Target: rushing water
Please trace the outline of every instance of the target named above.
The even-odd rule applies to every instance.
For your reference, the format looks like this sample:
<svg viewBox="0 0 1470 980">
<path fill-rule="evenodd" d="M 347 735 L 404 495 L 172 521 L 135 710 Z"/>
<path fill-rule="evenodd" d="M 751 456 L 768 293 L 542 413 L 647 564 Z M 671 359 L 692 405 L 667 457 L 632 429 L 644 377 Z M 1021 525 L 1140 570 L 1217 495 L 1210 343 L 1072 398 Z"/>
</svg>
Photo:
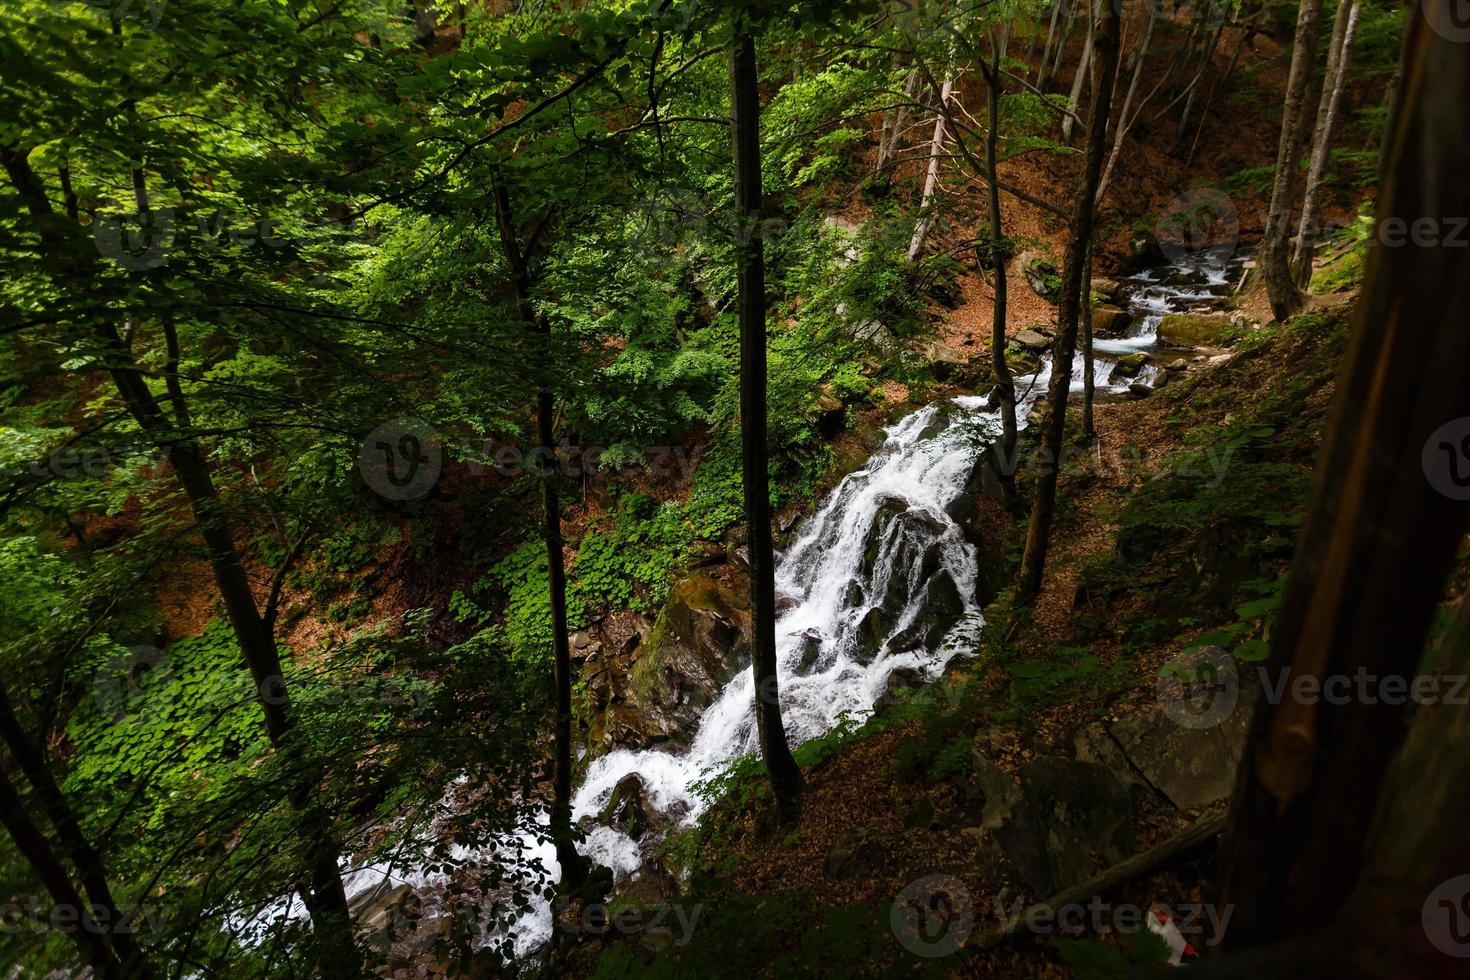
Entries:
<svg viewBox="0 0 1470 980">
<path fill-rule="evenodd" d="M 887 428 L 885 441 L 864 467 L 846 477 L 797 531 L 794 541 L 776 563 L 776 588 L 788 600 L 776 624 L 780 696 L 787 735 L 795 745 L 830 731 L 844 715 L 857 720 L 870 713 L 897 671 L 927 681 L 939 677 L 952 657 L 968 651 L 983 620 L 976 602 L 977 554 L 952 514 L 971 479 L 982 445 L 999 430 L 999 414 L 980 396 L 924 407 Z M 707 804 L 692 785 L 737 756 L 758 751 L 754 720 L 754 687 L 750 672 L 741 670 L 706 711 L 686 751 L 618 750 L 594 760 L 573 800 L 573 818 L 591 827 L 583 850 L 622 879 L 641 872 L 640 844 L 612 828 L 595 824 L 618 782 L 631 773 L 641 778 L 647 803 L 687 824 L 695 821 Z M 1124 338 L 1097 338 L 1094 382 L 1099 395 L 1122 393 L 1154 372 L 1113 384 L 1114 362 L 1107 357 L 1154 347 L 1163 314 L 1216 302 L 1227 288 L 1236 261 L 1229 255 L 1208 252 L 1130 277 L 1123 282 L 1134 323 Z M 529 869 L 535 862 L 556 877 L 555 851 L 545 839 L 545 813 L 534 828 L 508 836 L 480 858 Z M 912 628 L 924 614 L 932 588 L 952 586 L 964 607 L 957 623 L 943 637 L 916 645 Z M 348 880 L 350 894 L 402 881 L 418 885 L 432 882 L 422 874 L 381 863 L 353 871 Z M 516 954 L 528 954 L 550 937 L 552 910 L 543 903 L 511 926 Z M 1018 378 L 1018 425 L 1048 389 L 1051 357 L 1045 357 L 1037 374 Z M 863 635 L 865 616 L 877 605 L 896 611 L 877 637 Z M 1074 361 L 1072 392 L 1082 391 L 1082 357 Z"/>
</svg>

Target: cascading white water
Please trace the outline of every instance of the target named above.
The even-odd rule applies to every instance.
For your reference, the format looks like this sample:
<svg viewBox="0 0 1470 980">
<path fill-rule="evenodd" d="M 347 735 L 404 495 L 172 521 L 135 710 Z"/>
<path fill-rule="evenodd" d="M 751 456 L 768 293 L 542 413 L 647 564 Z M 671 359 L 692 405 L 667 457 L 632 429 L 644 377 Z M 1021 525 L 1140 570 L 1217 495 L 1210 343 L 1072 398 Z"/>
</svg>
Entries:
<svg viewBox="0 0 1470 980">
<path fill-rule="evenodd" d="M 776 624 L 781 703 L 788 736 L 795 745 L 830 731 L 844 714 L 857 720 L 871 712 L 897 670 L 926 681 L 940 676 L 951 658 L 969 649 L 982 620 L 975 599 L 977 556 L 951 512 L 965 491 L 984 443 L 999 429 L 998 411 L 987 409 L 985 397 L 962 397 L 918 410 L 887 429 L 884 445 L 863 468 L 846 477 L 801 528 L 776 568 L 776 588 L 788 601 Z M 688 824 L 707 807 L 692 785 L 734 757 L 757 751 L 751 672 L 739 671 L 707 710 L 688 749 L 680 754 L 656 749 L 614 751 L 592 762 L 573 800 L 573 817 L 589 829 L 583 850 L 622 879 L 639 871 L 643 861 L 640 845 L 615 829 L 595 823 L 620 779 L 636 773 L 650 805 Z M 1162 315 L 1218 300 L 1235 259 L 1217 251 L 1187 256 L 1176 264 L 1129 277 L 1129 311 L 1136 321 L 1128 337 L 1094 341 L 1097 354 L 1128 354 L 1155 345 Z M 534 879 L 537 864 L 554 879 L 559 872 L 542 811 L 523 832 L 506 834 L 489 853 L 460 856 L 499 864 L 506 872 Z M 552 914 L 548 903 L 540 902 L 508 928 L 518 957 L 536 950 L 551 936 Z M 392 883 L 433 884 L 436 877 L 381 863 L 351 870 L 348 882 L 351 895 Z M 961 608 L 956 622 L 939 637 L 918 627 L 936 590 L 952 586 Z M 1016 378 L 1019 426 L 1051 383 L 1051 357 L 1045 356 L 1036 375 Z M 1101 356 L 1094 363 L 1094 384 L 1099 395 L 1126 392 L 1130 383 L 1111 384 L 1115 363 Z M 1083 391 L 1083 358 L 1075 356 L 1070 392 Z M 888 611 L 877 630 L 864 624 L 875 607 Z M 414 868 L 415 856 L 404 854 L 395 865 Z M 304 911 L 297 900 L 286 915 L 297 919 Z"/>
</svg>

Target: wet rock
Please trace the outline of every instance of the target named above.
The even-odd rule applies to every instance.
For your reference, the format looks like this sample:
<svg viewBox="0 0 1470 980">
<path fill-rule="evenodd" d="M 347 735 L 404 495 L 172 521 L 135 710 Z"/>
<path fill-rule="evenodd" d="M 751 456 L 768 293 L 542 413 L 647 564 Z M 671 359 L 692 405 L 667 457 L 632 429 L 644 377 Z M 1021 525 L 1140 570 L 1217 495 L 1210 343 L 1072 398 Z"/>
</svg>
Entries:
<svg viewBox="0 0 1470 980">
<path fill-rule="evenodd" d="M 936 343 L 929 348 L 925 355 L 935 378 L 942 382 L 953 380 L 967 369 L 969 362 L 966 357 L 947 345 Z"/>
<path fill-rule="evenodd" d="M 1107 766 L 1087 761 L 1042 757 L 1025 766 L 1020 773 L 1020 787 L 1015 795 L 1003 790 L 987 821 L 995 823 L 994 836 L 1028 886 L 1038 894 L 1048 895 L 1082 882 L 1134 852 L 1136 845 L 1131 819 L 1131 802 L 1127 788 Z"/>
<path fill-rule="evenodd" d="M 1124 262 L 1124 271 L 1131 274 L 1164 264 L 1167 258 L 1157 238 L 1152 232 L 1143 231 L 1136 234 L 1130 239 L 1128 255 Z"/>
<path fill-rule="evenodd" d="M 740 669 L 748 642 L 750 615 L 744 576 L 734 576 L 726 583 L 705 572 L 696 572 L 676 585 L 657 620 L 615 655 L 598 658 L 596 671 L 584 671 L 585 700 L 590 708 L 589 735 L 594 753 L 617 747 L 641 748 L 664 742 L 684 743 L 691 737 L 705 708 L 714 701 L 722 687 Z"/>
<path fill-rule="evenodd" d="M 1197 346 L 1220 347 L 1225 346 L 1233 340 L 1238 329 L 1226 314 L 1212 313 L 1172 313 L 1164 316 L 1160 322 L 1159 331 L 1160 340 L 1167 344 L 1178 346 Z"/>
<path fill-rule="evenodd" d="M 1037 352 L 1022 348 L 1020 349 L 1012 348 L 1006 352 L 1006 360 L 1014 379 L 1034 374 L 1038 371 L 1041 365 L 1041 361 Z"/>
<path fill-rule="evenodd" d="M 641 778 L 635 773 L 630 773 L 617 783 L 599 818 L 599 822 L 622 832 L 634 840 L 638 840 L 653 827 L 659 811 L 648 800 L 646 788 Z"/>
<path fill-rule="evenodd" d="M 1152 358 L 1147 352 L 1139 351 L 1119 357 L 1115 363 L 1114 374 L 1120 377 L 1136 377 L 1144 367 Z"/>
<path fill-rule="evenodd" d="M 815 629 L 808 629 L 799 636 L 798 641 L 800 656 L 797 669 L 799 673 L 808 673 L 817 664 L 822 650 L 823 642 L 822 634 Z"/>
<path fill-rule="evenodd" d="M 1035 352 L 1043 352 L 1051 348 L 1052 339 L 1033 327 L 1022 330 L 1012 338 L 1013 342 L 1025 349 Z"/>
<path fill-rule="evenodd" d="M 1092 318 L 1094 334 L 1105 336 L 1122 336 L 1132 323 L 1132 318 L 1126 311 L 1116 306 L 1104 304 L 1093 307 Z"/>
<path fill-rule="evenodd" d="M 1110 278 L 1094 277 L 1091 281 L 1091 289 L 1093 294 L 1104 303 L 1114 304 L 1119 301 L 1121 292 L 1121 284 L 1117 281 Z"/>
</svg>

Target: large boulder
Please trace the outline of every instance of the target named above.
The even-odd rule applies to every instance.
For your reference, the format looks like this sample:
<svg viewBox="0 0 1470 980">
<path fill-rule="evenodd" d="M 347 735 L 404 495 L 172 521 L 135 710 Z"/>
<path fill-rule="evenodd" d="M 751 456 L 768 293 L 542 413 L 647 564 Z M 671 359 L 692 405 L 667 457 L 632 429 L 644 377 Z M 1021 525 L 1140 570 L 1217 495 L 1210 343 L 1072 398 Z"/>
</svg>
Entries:
<svg viewBox="0 0 1470 980">
<path fill-rule="evenodd" d="M 1116 280 L 1108 278 L 1094 277 L 1091 281 L 1091 293 L 1104 303 L 1117 303 L 1121 295 L 1121 284 Z"/>
<path fill-rule="evenodd" d="M 1022 330 L 1012 337 L 1012 342 L 1024 349 L 1037 352 L 1042 352 L 1050 349 L 1052 345 L 1052 337 L 1033 326 Z"/>
<path fill-rule="evenodd" d="M 1118 306 L 1107 304 L 1102 304 L 1094 307 L 1092 311 L 1092 319 L 1094 334 L 1105 336 L 1122 336 L 1132 323 L 1132 318 L 1127 312 Z"/>
<path fill-rule="evenodd" d="M 1159 339 L 1167 345 L 1192 347 L 1196 346 L 1221 347 L 1228 345 L 1236 337 L 1237 329 L 1227 314 L 1213 313 L 1176 313 L 1163 316 L 1159 328 Z"/>
<path fill-rule="evenodd" d="M 617 652 L 590 661 L 584 677 L 591 747 L 595 753 L 618 747 L 640 748 L 662 743 L 686 744 L 706 709 L 742 665 L 750 634 L 749 600 L 742 575 L 732 575 L 729 583 L 701 570 L 678 583 L 653 626 L 646 626 Z"/>
<path fill-rule="evenodd" d="M 1234 710 L 1216 725 L 1198 729 L 1181 726 L 1158 708 L 1108 723 L 1098 722 L 1082 728 L 1076 739 L 1077 758 L 1104 764 L 1124 782 L 1160 792 L 1181 809 L 1200 807 L 1228 799 L 1234 786 L 1237 769 L 1242 758 L 1248 732 L 1249 700 L 1242 696 Z"/>
<path fill-rule="evenodd" d="M 990 772 L 988 781 L 999 790 L 995 798 L 986 792 L 985 825 L 992 825 L 994 838 L 1012 861 L 1023 881 L 1039 895 L 1049 895 L 1084 881 L 1132 853 L 1137 848 L 1131 820 L 1131 801 L 1127 788 L 1106 765 L 1085 761 L 1041 756 L 1021 769 L 1019 788 L 1008 788 Z"/>
<path fill-rule="evenodd" d="M 926 350 L 926 357 L 935 378 L 942 382 L 954 380 L 967 369 L 969 362 L 967 358 L 954 349 L 942 343 L 935 343 Z"/>
</svg>

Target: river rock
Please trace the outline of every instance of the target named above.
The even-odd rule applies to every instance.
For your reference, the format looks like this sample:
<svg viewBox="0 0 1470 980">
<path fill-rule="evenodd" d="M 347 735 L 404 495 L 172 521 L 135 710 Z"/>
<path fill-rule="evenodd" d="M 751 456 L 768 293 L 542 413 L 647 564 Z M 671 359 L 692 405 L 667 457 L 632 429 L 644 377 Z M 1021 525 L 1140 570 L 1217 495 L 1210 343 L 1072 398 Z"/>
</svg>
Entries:
<svg viewBox="0 0 1470 980">
<path fill-rule="evenodd" d="M 1188 362 L 1183 358 L 1177 358 L 1163 366 L 1166 370 L 1175 372 L 1188 370 Z"/>
<path fill-rule="evenodd" d="M 1218 313 L 1173 313 L 1164 316 L 1160 322 L 1159 337 L 1162 342 L 1175 346 L 1198 346 L 1223 347 L 1233 340 L 1237 329 L 1227 315 Z"/>
<path fill-rule="evenodd" d="M 1019 789 L 996 800 L 986 819 L 995 825 L 994 836 L 1028 886 L 1038 894 L 1048 895 L 1082 882 L 1134 852 L 1136 845 L 1131 819 L 1131 802 L 1127 788 L 1107 766 L 1087 761 L 1041 757 L 1021 769 Z"/>
<path fill-rule="evenodd" d="M 1050 349 L 1052 342 L 1051 338 L 1033 327 L 1029 327 L 1016 334 L 1012 339 L 1014 343 L 1027 350 L 1038 352 L 1043 352 Z"/>
<path fill-rule="evenodd" d="M 1112 278 L 1094 277 L 1091 281 L 1091 292 L 1104 303 L 1113 304 L 1119 302 L 1121 291 L 1121 284 Z"/>
<path fill-rule="evenodd" d="M 968 368 L 969 362 L 967 358 L 947 345 L 936 343 L 929 347 L 926 356 L 935 378 L 942 382 L 954 380 Z"/>
<path fill-rule="evenodd" d="M 1144 367 L 1152 358 L 1147 352 L 1139 351 L 1119 357 L 1115 363 L 1114 374 L 1119 377 L 1136 377 Z"/>
<path fill-rule="evenodd" d="M 586 711 L 589 716 L 589 739 L 595 753 L 618 747 L 641 748 L 664 742 L 684 743 L 691 737 L 705 708 L 714 701 L 724 684 L 739 670 L 748 644 L 750 614 L 744 576 L 734 575 L 728 583 L 700 570 L 675 585 L 655 624 L 641 628 L 640 639 L 612 656 L 598 658 L 595 671 L 584 671 Z"/>
<path fill-rule="evenodd" d="M 1138 382 L 1134 382 L 1128 386 L 1128 396 L 1132 399 L 1141 399 L 1149 397 L 1153 394 L 1153 389 L 1150 385 Z"/>
<path fill-rule="evenodd" d="M 1093 307 L 1092 318 L 1094 334 L 1106 336 L 1122 336 L 1132 323 L 1132 318 L 1125 310 L 1113 305 L 1104 304 Z"/>
</svg>

